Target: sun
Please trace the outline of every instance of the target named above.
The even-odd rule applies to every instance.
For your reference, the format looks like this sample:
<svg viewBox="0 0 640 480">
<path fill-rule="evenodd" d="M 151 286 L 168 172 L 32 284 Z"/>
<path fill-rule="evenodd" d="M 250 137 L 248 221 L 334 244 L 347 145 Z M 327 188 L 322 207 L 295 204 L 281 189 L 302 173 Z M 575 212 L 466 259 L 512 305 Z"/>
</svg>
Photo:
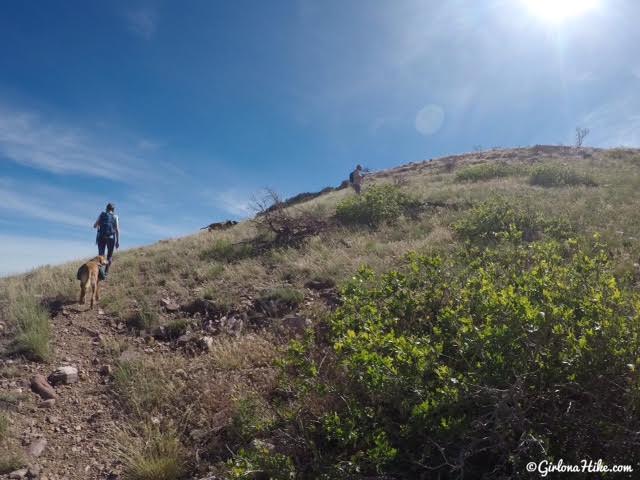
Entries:
<svg viewBox="0 0 640 480">
<path fill-rule="evenodd" d="M 528 8 L 532 14 L 545 20 L 551 22 L 561 22 L 570 18 L 579 16 L 586 13 L 591 10 L 595 9 L 599 5 L 599 0 L 522 0 Z"/>
</svg>

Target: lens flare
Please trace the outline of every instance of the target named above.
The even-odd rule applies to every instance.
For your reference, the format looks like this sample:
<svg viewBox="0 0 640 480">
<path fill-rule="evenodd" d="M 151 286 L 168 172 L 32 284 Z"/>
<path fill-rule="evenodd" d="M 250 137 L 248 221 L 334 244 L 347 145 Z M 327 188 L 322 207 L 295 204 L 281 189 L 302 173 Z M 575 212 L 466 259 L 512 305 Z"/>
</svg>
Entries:
<svg viewBox="0 0 640 480">
<path fill-rule="evenodd" d="M 584 14 L 598 7 L 599 0 L 522 0 L 533 15 L 541 18 L 547 21 L 554 22 L 561 22 L 572 17 L 576 17 Z"/>
</svg>

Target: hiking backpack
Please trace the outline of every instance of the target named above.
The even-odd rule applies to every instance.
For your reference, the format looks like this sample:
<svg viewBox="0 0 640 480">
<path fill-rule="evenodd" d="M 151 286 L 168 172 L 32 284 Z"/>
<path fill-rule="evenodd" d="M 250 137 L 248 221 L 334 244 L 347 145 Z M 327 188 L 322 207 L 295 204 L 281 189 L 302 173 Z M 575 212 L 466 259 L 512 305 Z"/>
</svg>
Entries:
<svg viewBox="0 0 640 480">
<path fill-rule="evenodd" d="M 354 172 L 351 172 L 349 175 L 349 181 L 352 185 L 354 182 Z"/>
<path fill-rule="evenodd" d="M 99 223 L 99 235 L 103 238 L 107 237 L 111 237 L 115 234 L 116 230 L 116 221 L 115 217 L 112 213 L 108 212 L 102 212 L 100 216 Z"/>
</svg>

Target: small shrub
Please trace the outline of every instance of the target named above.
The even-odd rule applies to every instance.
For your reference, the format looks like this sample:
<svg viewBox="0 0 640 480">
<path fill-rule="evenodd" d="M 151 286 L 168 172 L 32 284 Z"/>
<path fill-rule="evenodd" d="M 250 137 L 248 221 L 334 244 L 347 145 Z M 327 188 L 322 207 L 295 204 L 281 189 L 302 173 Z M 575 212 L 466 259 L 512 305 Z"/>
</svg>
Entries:
<svg viewBox="0 0 640 480">
<path fill-rule="evenodd" d="M 273 417 L 270 413 L 268 406 L 258 395 L 253 394 L 249 394 L 236 400 L 233 409 L 231 432 L 233 436 L 243 443 L 249 442 L 258 435 L 268 430 L 273 423 Z"/>
<path fill-rule="evenodd" d="M 114 383 L 114 390 L 122 403 L 129 411 L 142 417 L 150 414 L 171 402 L 173 395 L 173 384 L 163 370 L 158 366 L 150 365 L 141 360 L 131 360 L 129 361 L 121 361 L 116 364 L 113 375 Z"/>
<path fill-rule="evenodd" d="M 593 178 L 588 175 L 577 172 L 565 166 L 554 164 L 542 165 L 534 169 L 528 182 L 532 185 L 536 185 L 546 187 L 557 187 L 581 185 L 590 186 L 598 186 Z"/>
<path fill-rule="evenodd" d="M 251 257 L 256 253 L 253 245 L 249 243 L 233 243 L 227 240 L 223 240 L 219 239 L 201 253 L 201 259 L 206 260 L 210 260 L 229 263 L 239 261 L 243 259 Z"/>
<path fill-rule="evenodd" d="M 20 453 L 19 449 L 4 449 L 4 451 L 0 452 L 0 475 L 7 474 L 19 469 L 25 465 L 25 460 L 24 456 Z"/>
<path fill-rule="evenodd" d="M 456 181 L 467 182 L 476 182 L 521 174 L 522 170 L 523 169 L 506 163 L 498 162 L 500 163 L 490 163 L 478 165 L 473 165 L 458 172 L 455 177 Z"/>
<path fill-rule="evenodd" d="M 186 319 L 178 319 L 170 322 L 164 327 L 167 338 L 172 339 L 176 339 L 185 334 L 187 331 L 189 323 Z"/>
<path fill-rule="evenodd" d="M 558 218 L 546 218 L 540 213 L 528 207 L 511 202 L 500 196 L 493 196 L 466 212 L 453 226 L 455 232 L 464 239 L 476 242 L 481 242 L 493 241 L 508 236 L 517 240 L 521 238 L 527 241 L 535 240 L 544 233 L 555 238 L 567 238 L 571 233 L 572 229 L 568 221 Z"/>
<path fill-rule="evenodd" d="M 129 328 L 139 330 L 148 330 L 158 325 L 159 323 L 159 315 L 156 309 L 153 308 L 147 300 L 143 298 L 139 298 L 137 302 L 137 309 L 131 313 L 126 323 Z"/>
<path fill-rule="evenodd" d="M 22 354 L 35 361 L 45 361 L 49 358 L 51 353 L 50 346 L 50 321 L 48 311 L 34 298 L 25 294 L 17 297 L 11 302 L 10 309 L 10 315 L 15 323 L 16 333 L 11 349 L 15 353 Z"/>
<path fill-rule="evenodd" d="M 336 212 L 337 219 L 343 224 L 352 225 L 367 225 L 371 227 L 377 227 L 384 223 L 393 223 L 403 216 L 414 216 L 419 211 L 421 204 L 417 199 L 403 192 L 398 188 L 392 185 L 374 185 L 359 195 L 349 197 L 337 205 Z"/>
<path fill-rule="evenodd" d="M 252 450 L 241 449 L 238 454 L 228 461 L 230 479 L 237 480 L 242 480 L 250 478 L 261 478 L 273 480 L 292 480 L 296 478 L 296 472 L 295 467 L 291 458 L 281 454 L 273 452 L 263 446 Z"/>
<path fill-rule="evenodd" d="M 156 426 L 145 426 L 142 433 L 132 432 L 121 433 L 117 447 L 117 454 L 124 463 L 125 469 L 122 479 L 129 480 L 179 480 L 185 478 L 187 471 L 186 453 L 180 441 L 178 433 L 172 427 L 162 430 Z"/>
<path fill-rule="evenodd" d="M 272 301 L 296 306 L 300 304 L 304 299 L 304 293 L 294 288 L 280 287 L 264 291 L 258 299 L 263 302 L 268 302 Z"/>
</svg>

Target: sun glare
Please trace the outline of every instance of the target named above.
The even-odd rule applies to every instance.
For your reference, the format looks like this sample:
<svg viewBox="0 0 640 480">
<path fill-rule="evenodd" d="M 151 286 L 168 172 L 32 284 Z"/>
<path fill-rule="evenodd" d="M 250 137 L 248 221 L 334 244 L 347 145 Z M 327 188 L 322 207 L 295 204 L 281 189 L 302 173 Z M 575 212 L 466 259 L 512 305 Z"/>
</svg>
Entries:
<svg viewBox="0 0 640 480">
<path fill-rule="evenodd" d="M 561 22 L 569 18 L 578 16 L 596 8 L 600 0 L 523 0 L 526 5 L 532 14 L 550 22 Z"/>
</svg>

